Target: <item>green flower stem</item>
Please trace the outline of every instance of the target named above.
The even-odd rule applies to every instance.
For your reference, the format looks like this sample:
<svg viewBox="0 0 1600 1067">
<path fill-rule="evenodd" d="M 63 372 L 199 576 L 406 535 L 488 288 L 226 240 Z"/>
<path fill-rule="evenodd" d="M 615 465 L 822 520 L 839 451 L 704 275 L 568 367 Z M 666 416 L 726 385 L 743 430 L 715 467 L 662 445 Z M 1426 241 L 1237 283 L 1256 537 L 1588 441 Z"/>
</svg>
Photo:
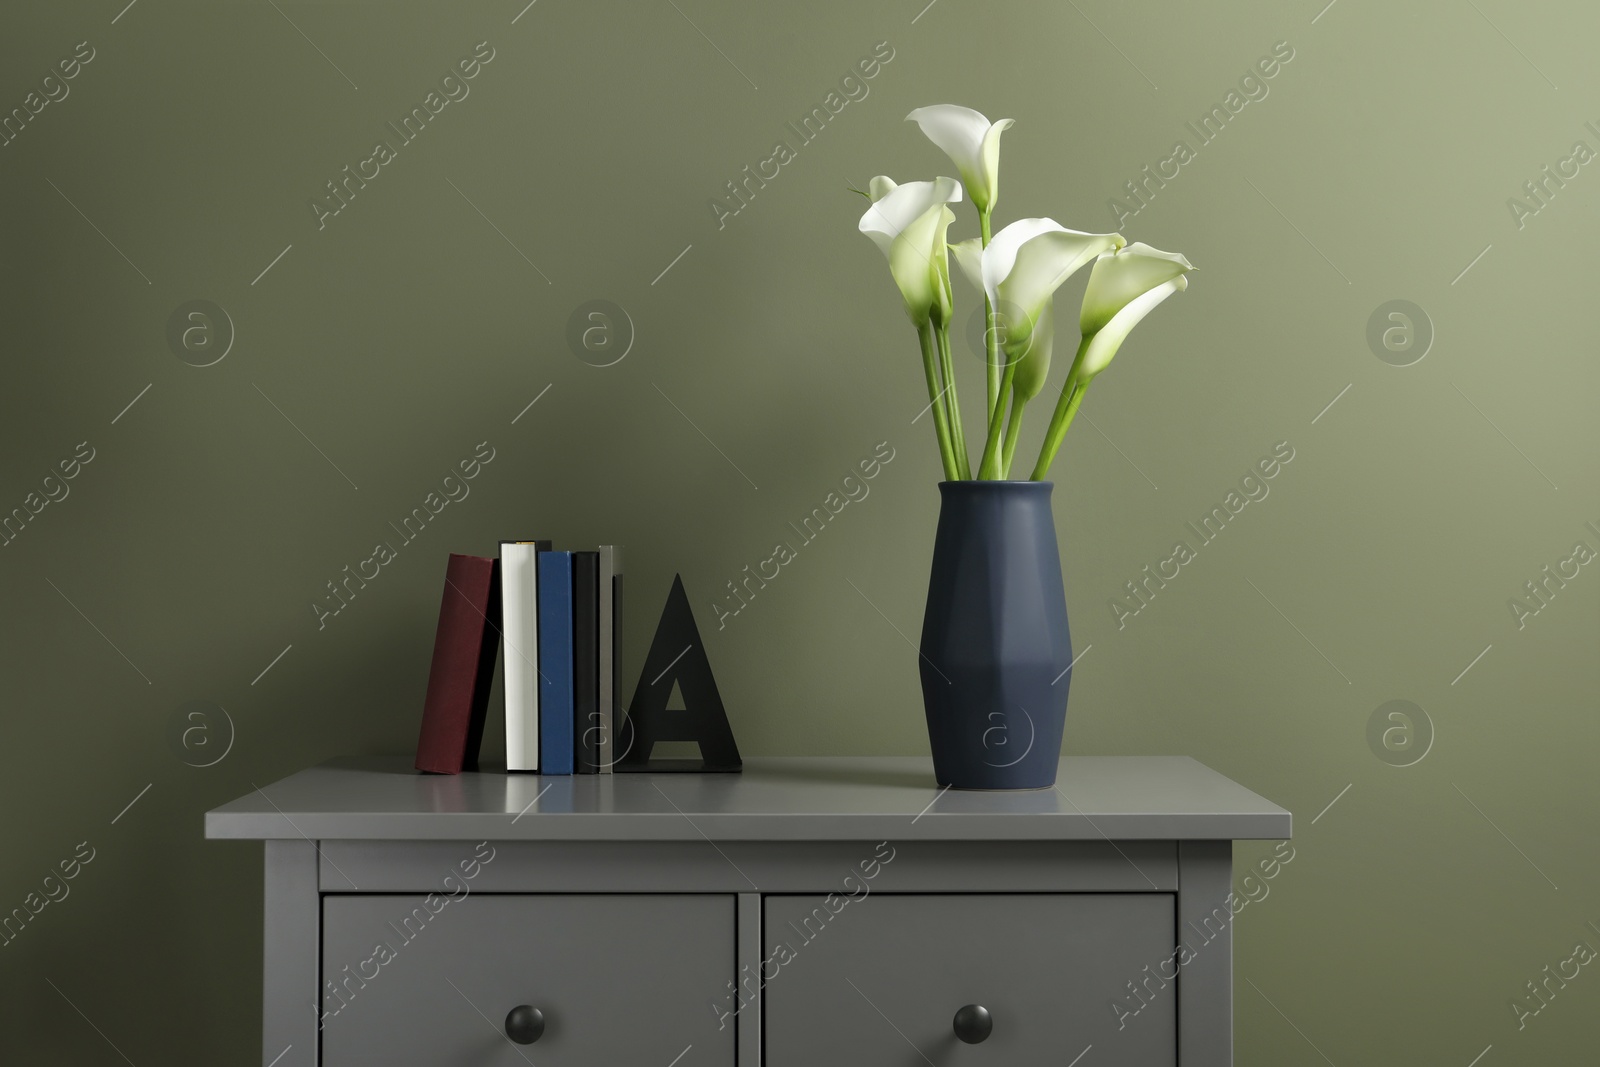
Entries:
<svg viewBox="0 0 1600 1067">
<path fill-rule="evenodd" d="M 996 407 L 999 402 L 1001 374 L 998 334 L 996 328 L 995 310 L 986 291 L 984 295 L 985 311 L 986 378 L 987 398 L 986 424 L 994 419 Z M 981 241 L 984 248 L 989 245 L 992 235 L 992 211 L 980 212 Z"/>
<path fill-rule="evenodd" d="M 951 440 L 956 459 L 958 473 L 961 479 L 970 481 L 971 475 L 969 454 L 964 435 L 949 337 L 948 323 L 935 326 L 935 332 L 944 386 L 944 394 Z"/>
<path fill-rule="evenodd" d="M 1038 481 L 1044 480 L 1086 392 L 1088 382 L 1079 383 L 1077 373 L 1085 352 L 1094 335 L 1090 335 L 1082 338 L 1071 368 L 1063 384 L 1061 394 L 1046 434 L 1031 480 Z"/>
<path fill-rule="evenodd" d="M 999 388 L 999 398 L 996 405 L 996 411 L 1000 413 L 990 420 L 987 438 L 979 473 L 979 479 L 996 480 L 1001 478 L 1001 467 L 1000 442 L 1006 396 L 1011 392 L 1017 363 L 1013 361 L 1005 367 Z"/>
<path fill-rule="evenodd" d="M 927 385 L 946 481 L 961 480 L 957 465 L 944 406 L 932 326 L 924 323 L 918 329 Z"/>
<path fill-rule="evenodd" d="M 1012 463 L 1018 440 L 1024 406 L 1028 402 L 1021 393 L 1013 390 L 1011 411 L 1005 431 L 1002 451 L 1001 478 L 1009 478 Z"/>
</svg>

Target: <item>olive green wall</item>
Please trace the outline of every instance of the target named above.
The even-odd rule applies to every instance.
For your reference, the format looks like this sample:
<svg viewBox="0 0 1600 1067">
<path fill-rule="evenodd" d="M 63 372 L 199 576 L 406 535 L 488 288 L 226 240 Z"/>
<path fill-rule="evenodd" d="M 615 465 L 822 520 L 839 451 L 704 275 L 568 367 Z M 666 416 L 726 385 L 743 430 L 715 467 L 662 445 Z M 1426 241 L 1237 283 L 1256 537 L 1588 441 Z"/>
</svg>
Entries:
<svg viewBox="0 0 1600 1067">
<path fill-rule="evenodd" d="M 258 1037 L 260 846 L 202 841 L 203 811 L 320 759 L 413 745 L 446 551 L 487 553 L 506 535 L 627 544 L 634 669 L 674 570 L 689 587 L 743 751 L 752 754 L 925 753 L 915 660 L 940 475 L 913 337 L 848 186 L 951 171 L 903 115 L 915 106 L 953 100 L 1010 118 L 999 219 L 1048 214 L 1078 229 L 1111 229 L 1109 201 L 1185 139 L 1194 155 L 1122 227 L 1129 237 L 1187 253 L 1201 272 L 1138 330 L 1092 394 L 1055 470 L 1056 511 L 1077 651 L 1065 752 L 1190 754 L 1296 812 L 1295 859 L 1266 884 L 1241 880 L 1269 845 L 1241 846 L 1236 999 L 1240 1064 L 1462 1064 L 1578 1064 L 1600 1034 L 1600 974 L 1569 960 L 1578 941 L 1600 947 L 1595 838 L 1600 573 L 1594 406 L 1593 259 L 1600 180 L 1573 142 L 1600 149 L 1599 10 L 1579 2 L 1147 4 L 1012 2 L 741 4 L 726 1 L 359 3 L 10 3 L 0 39 L 0 109 L 44 105 L 0 151 L 4 261 L 0 508 L 30 515 L 0 550 L 4 855 L 0 912 L 21 906 L 74 851 L 94 857 L 0 952 L 3 1051 L 49 1061 L 169 1064 L 249 1063 Z M 726 583 L 762 561 L 882 441 L 895 458 L 742 612 L 718 620 Z M 1210 545 L 1187 530 L 1282 441 L 1294 456 Z M 388 131 L 482 41 L 491 58 L 409 145 Z M 891 58 L 810 144 L 788 129 L 876 47 Z M 482 444 L 493 457 L 410 545 L 390 530 Z M 738 214 L 720 219 L 708 202 L 784 140 L 795 155 Z M 1188 131 L 1276 46 L 1287 55 L 1208 145 Z M 310 203 L 384 138 L 398 147 L 339 213 L 320 218 Z M 347 607 L 320 620 L 313 606 L 382 540 L 402 547 Z M 1160 566 L 1182 539 L 1197 553 L 1135 616 L 1124 584 Z M 1580 972 L 1520 1026 L 1512 1002 L 1547 967 Z M 970 356 L 962 373 L 971 427 L 981 378 Z M 40 83 L 87 40 L 71 81 Z M 596 299 L 622 309 L 590 323 L 574 313 Z M 227 316 L 184 320 L 200 299 Z M 1061 297 L 1065 330 L 1082 282 Z"/>
</svg>

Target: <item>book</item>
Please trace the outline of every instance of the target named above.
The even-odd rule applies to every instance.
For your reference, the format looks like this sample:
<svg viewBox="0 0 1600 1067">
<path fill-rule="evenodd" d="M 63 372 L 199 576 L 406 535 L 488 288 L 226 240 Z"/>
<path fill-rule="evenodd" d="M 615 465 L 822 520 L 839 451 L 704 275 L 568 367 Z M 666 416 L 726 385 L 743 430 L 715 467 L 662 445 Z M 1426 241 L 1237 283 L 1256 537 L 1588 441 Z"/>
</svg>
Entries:
<svg viewBox="0 0 1600 1067">
<path fill-rule="evenodd" d="M 491 619 L 499 613 L 499 567 L 494 559 L 451 553 L 448 559 L 415 761 L 418 771 L 457 775 L 464 769 L 475 769 L 483 733 L 493 675 L 497 645 Z"/>
<path fill-rule="evenodd" d="M 501 633 L 505 649 L 504 664 L 505 718 L 507 771 L 538 771 L 540 766 L 537 562 L 537 552 L 550 549 L 550 541 L 501 541 L 500 548 L 502 598 Z"/>
<path fill-rule="evenodd" d="M 571 775 L 574 763 L 573 620 L 573 552 L 540 550 L 537 554 L 537 587 L 540 774 Z"/>
<path fill-rule="evenodd" d="M 622 690 L 619 649 L 621 633 L 620 620 L 623 564 L 621 546 L 603 545 L 599 547 L 599 651 L 598 662 L 599 684 L 599 764 L 601 773 L 612 773 L 616 757 L 616 731 L 622 718 L 617 712 Z"/>
<path fill-rule="evenodd" d="M 599 584 L 599 553 L 595 551 L 575 551 L 573 555 L 573 584 L 575 763 L 576 772 L 582 774 L 598 773 L 600 766 L 599 743 L 599 639 L 598 618 L 600 601 Z"/>
</svg>

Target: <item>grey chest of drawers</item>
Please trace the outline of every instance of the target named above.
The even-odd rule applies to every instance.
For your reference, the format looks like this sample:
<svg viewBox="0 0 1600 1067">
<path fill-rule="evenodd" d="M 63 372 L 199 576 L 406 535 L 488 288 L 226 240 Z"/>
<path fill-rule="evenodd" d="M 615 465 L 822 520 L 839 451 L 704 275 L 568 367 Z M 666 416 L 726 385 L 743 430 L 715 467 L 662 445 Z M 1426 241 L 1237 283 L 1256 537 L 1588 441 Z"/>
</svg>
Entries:
<svg viewBox="0 0 1600 1067">
<path fill-rule="evenodd" d="M 401 759 L 342 759 L 304 771 L 208 813 L 207 837 L 265 841 L 263 1064 L 278 1067 L 434 1066 L 887 1067 L 1050 1064 L 1089 1067 L 1222 1067 L 1232 1062 L 1231 853 L 1234 839 L 1288 839 L 1291 814 L 1194 761 L 1183 757 L 1081 757 L 1062 760 L 1057 790 L 1020 793 L 939 792 L 925 760 L 910 758 L 749 759 L 743 775 L 418 776 Z"/>
</svg>

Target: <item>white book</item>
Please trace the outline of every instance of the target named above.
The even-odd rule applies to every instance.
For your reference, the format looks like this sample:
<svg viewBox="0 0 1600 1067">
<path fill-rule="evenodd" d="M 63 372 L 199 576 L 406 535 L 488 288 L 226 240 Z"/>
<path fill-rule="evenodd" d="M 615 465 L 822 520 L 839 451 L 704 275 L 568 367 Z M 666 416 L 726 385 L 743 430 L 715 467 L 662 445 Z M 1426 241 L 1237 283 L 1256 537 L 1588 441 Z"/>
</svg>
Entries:
<svg viewBox="0 0 1600 1067">
<path fill-rule="evenodd" d="M 502 609 L 501 631 L 504 672 L 506 752 L 508 771 L 537 771 L 539 767 L 539 705 L 537 552 L 551 548 L 548 541 L 503 541 L 500 546 Z"/>
<path fill-rule="evenodd" d="M 620 546 L 600 545 L 599 550 L 599 704 L 600 726 L 599 764 L 601 773 L 612 773 L 615 761 L 620 755 L 616 748 L 615 733 L 623 717 L 617 706 L 622 698 L 618 646 L 620 642 L 620 615 L 622 587 L 622 552 Z"/>
</svg>

